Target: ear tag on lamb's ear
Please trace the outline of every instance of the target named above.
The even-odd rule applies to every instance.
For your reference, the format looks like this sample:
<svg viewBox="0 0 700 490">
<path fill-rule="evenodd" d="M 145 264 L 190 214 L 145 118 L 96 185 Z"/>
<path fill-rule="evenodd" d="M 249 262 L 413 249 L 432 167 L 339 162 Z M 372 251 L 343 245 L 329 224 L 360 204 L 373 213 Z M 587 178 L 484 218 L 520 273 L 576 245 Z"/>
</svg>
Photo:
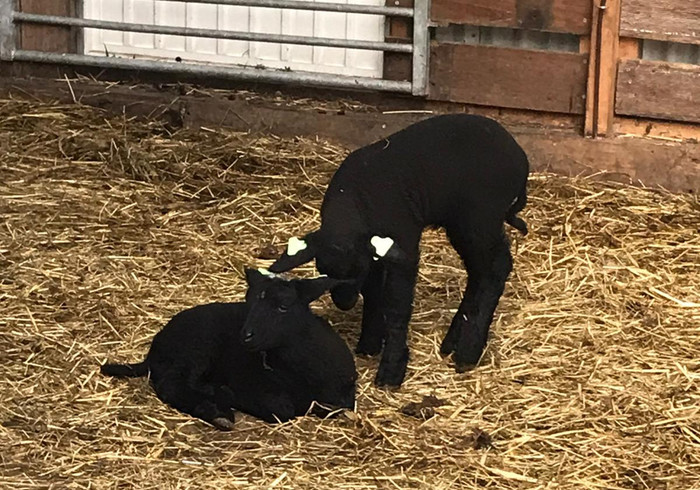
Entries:
<svg viewBox="0 0 700 490">
<path fill-rule="evenodd" d="M 373 236 L 370 241 L 370 244 L 374 247 L 375 251 L 375 255 L 374 259 L 377 260 L 385 256 L 394 243 L 393 239 L 389 237 L 385 237 Z"/>
<path fill-rule="evenodd" d="M 303 240 L 296 237 L 291 237 L 288 242 L 287 251 L 287 256 L 294 256 L 299 252 L 307 248 L 307 243 Z"/>
<path fill-rule="evenodd" d="M 262 275 L 271 278 L 276 279 L 280 279 L 284 281 L 289 281 L 289 278 L 284 276 L 285 275 L 281 274 L 274 273 L 264 268 L 258 268 L 257 271 Z"/>
</svg>

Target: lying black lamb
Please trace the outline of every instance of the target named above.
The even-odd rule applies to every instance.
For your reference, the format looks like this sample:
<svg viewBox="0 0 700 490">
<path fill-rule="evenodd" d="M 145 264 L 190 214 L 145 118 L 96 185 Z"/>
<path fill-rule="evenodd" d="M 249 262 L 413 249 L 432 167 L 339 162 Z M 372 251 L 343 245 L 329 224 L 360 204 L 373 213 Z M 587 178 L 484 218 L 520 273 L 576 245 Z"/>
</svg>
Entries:
<svg viewBox="0 0 700 490">
<path fill-rule="evenodd" d="M 313 405 L 312 413 L 323 416 L 338 408 L 354 410 L 356 373 L 353 356 L 346 344 L 327 322 L 310 311 L 309 304 L 339 281 L 327 278 L 285 280 L 264 270 L 246 269 L 246 275 L 249 287 L 245 303 L 217 303 L 202 305 L 177 313 L 154 338 L 146 359 L 138 364 L 106 364 L 100 367 L 103 374 L 120 377 L 139 377 L 148 375 L 158 397 L 176 409 L 208 422 L 222 430 L 231 430 L 234 420 L 234 408 L 270 422 L 285 421 L 307 413 Z"/>
<path fill-rule="evenodd" d="M 333 299 L 338 308 L 349 309 L 354 305 L 360 290 L 364 298 L 362 329 L 356 353 L 372 355 L 384 350 L 375 381 L 379 385 L 399 386 L 403 381 L 408 360 L 407 327 L 410 319 L 419 259 L 419 241 L 425 227 L 444 227 L 452 245 L 462 258 L 468 273 L 468 284 L 459 308 L 441 345 L 443 355 L 453 353 L 459 371 L 478 362 L 485 346 L 494 312 L 512 267 L 511 249 L 504 230 L 504 221 L 526 234 L 527 225 L 515 215 L 525 207 L 529 166 L 527 156 L 510 134 L 496 121 L 476 115 L 454 114 L 434 117 L 412 125 L 380 141 L 352 152 L 341 165 L 331 180 L 322 204 L 320 229 L 300 239 L 292 238 L 286 252 L 269 269 L 274 272 L 284 272 L 315 258 L 317 270 L 337 279 L 355 279 L 355 285 L 340 285 L 332 290 Z"/>
</svg>

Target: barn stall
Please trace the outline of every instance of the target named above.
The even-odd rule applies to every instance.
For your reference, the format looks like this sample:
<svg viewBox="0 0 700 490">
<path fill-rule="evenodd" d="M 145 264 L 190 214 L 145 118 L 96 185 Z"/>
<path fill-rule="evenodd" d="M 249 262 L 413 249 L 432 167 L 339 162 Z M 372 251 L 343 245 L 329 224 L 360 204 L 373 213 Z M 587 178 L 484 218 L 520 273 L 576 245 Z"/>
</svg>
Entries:
<svg viewBox="0 0 700 490">
<path fill-rule="evenodd" d="M 700 205 L 695 195 L 609 182 L 609 174 L 574 178 L 538 171 L 530 179 L 529 204 L 523 214 L 532 232 L 524 238 L 512 233 L 515 267 L 497 311 L 487 352 L 477 370 L 457 375 L 438 347 L 466 281 L 460 262 L 441 232 L 426 232 L 410 338 L 412 356 L 406 381 L 399 391 L 378 390 L 371 384 L 378 360 L 358 358 L 358 410 L 328 421 L 308 417 L 275 427 L 241 414 L 232 433 L 220 433 L 159 403 L 145 380 L 120 381 L 101 377 L 97 367 L 107 359 L 130 360 L 142 357 L 154 333 L 177 311 L 203 302 L 240 300 L 244 295 L 243 267 L 269 265 L 288 238 L 315 227 L 324 188 L 345 154 L 361 141 L 342 145 L 343 137 L 324 139 L 278 123 L 279 135 L 250 129 L 254 116 L 239 112 L 245 131 L 235 131 L 235 124 L 199 124 L 160 110 L 147 117 L 102 108 L 84 85 L 108 98 L 149 98 L 143 88 L 64 77 L 63 92 L 40 93 L 15 78 L 0 103 L 0 193 L 3 317 L 1 321 L 0 482 L 6 488 L 213 488 L 217 487 L 328 488 L 694 488 L 700 485 L 700 425 L 697 352 L 700 345 Z M 672 106 L 665 97 L 683 96 L 683 91 L 657 92 L 663 112 L 646 115 L 664 119 L 629 120 L 616 105 L 604 115 L 605 102 L 598 102 L 595 114 L 575 105 L 581 130 L 609 138 L 583 140 L 586 149 L 622 152 L 620 142 L 635 155 L 652 143 L 663 166 L 692 171 L 694 143 L 679 135 L 693 134 L 694 124 L 675 125 L 668 120 L 687 120 L 696 98 Z M 195 95 L 221 105 L 221 92 L 261 104 L 291 106 L 301 120 L 342 114 L 360 126 L 368 113 L 379 126 L 364 126 L 371 140 L 397 121 L 352 96 L 320 100 L 178 86 L 182 100 L 196 113 Z M 440 49 L 450 50 L 451 63 L 462 63 L 459 52 L 505 49 L 515 56 L 552 56 L 551 50 L 523 48 L 523 38 L 498 30 L 485 18 L 467 20 L 479 26 L 476 45 L 471 24 L 445 15 L 447 25 L 432 40 L 430 77 L 445 76 Z M 564 109 L 526 106 L 523 102 L 497 111 L 528 149 L 535 166 L 544 169 L 542 146 L 553 139 L 570 151 L 542 121 L 567 117 Z M 315 305 L 352 346 L 356 340 L 360 309 L 342 314 L 326 298 Z M 397 79 L 409 53 L 384 53 L 383 80 Z M 474 89 L 456 89 L 442 99 L 491 106 L 497 101 L 465 100 L 480 94 Z M 531 41 L 571 47 L 571 39 L 551 36 L 559 27 L 556 15 L 543 25 L 550 38 Z M 411 31 L 404 18 L 389 18 L 387 39 Z M 581 49 L 591 28 L 574 27 Z M 676 161 L 663 160 L 667 148 L 680 152 Z M 694 180 L 673 178 L 679 191 Z M 347 73 L 329 76 L 364 77 L 368 74 Z M 693 63 L 683 63 L 682 72 L 694 71 Z M 557 98 L 532 98 L 547 105 Z M 52 28 L 60 40 L 68 31 Z M 475 89 L 497 78 L 474 82 Z M 442 2 L 433 1 L 434 19 Z M 648 134 L 636 139 L 636 126 Z M 442 106 L 420 106 L 436 113 Z M 539 113 L 506 112 L 525 108 Z M 427 97 L 436 97 L 430 82 Z"/>
</svg>

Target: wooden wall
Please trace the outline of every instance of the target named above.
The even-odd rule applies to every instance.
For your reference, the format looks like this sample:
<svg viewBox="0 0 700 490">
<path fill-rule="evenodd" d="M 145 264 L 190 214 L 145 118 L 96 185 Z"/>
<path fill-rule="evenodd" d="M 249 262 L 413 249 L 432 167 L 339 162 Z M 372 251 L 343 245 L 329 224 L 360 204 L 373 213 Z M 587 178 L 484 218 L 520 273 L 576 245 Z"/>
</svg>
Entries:
<svg viewBox="0 0 700 490">
<path fill-rule="evenodd" d="M 700 66 L 694 65 L 635 59 L 637 56 L 621 56 L 617 68 L 617 76 L 615 111 L 619 115 L 641 116 L 682 121 L 700 122 Z M 645 40 L 655 40 L 700 45 L 700 0 L 622 0 L 619 34 L 626 37 L 628 45 L 638 45 Z"/>
<path fill-rule="evenodd" d="M 622 5 L 622 12 L 620 26 L 620 35 L 627 37 L 700 44 L 700 2 L 696 0 L 623 0 Z"/>
<path fill-rule="evenodd" d="M 584 53 L 561 52 L 480 45 L 471 45 L 448 42 L 434 42 L 431 50 L 429 99 L 572 114 L 583 114 L 585 106 L 588 55 Z M 591 22 L 591 0 L 431 0 L 431 20 L 438 25 L 461 24 L 473 26 L 504 27 L 508 28 L 572 34 L 585 36 L 589 34 Z"/>
<path fill-rule="evenodd" d="M 590 31 L 591 1 L 582 0 L 432 0 L 431 7 L 431 20 L 439 24 L 465 24 L 485 26 L 510 27 L 548 31 L 581 34 L 586 34 Z"/>
<path fill-rule="evenodd" d="M 75 30 L 68 27 L 35 25 L 31 24 L 22 24 L 19 29 L 18 42 L 22 49 L 52 52 L 75 52 L 77 45 L 77 36 Z M 72 16 L 76 13 L 77 0 L 18 0 L 18 9 L 23 12 L 49 15 Z"/>
<path fill-rule="evenodd" d="M 383 77 L 390 80 L 410 80 L 412 75 L 412 58 L 411 54 L 405 53 L 384 53 L 384 62 Z M 387 42 L 408 43 L 412 42 L 413 30 L 413 26 L 412 19 L 401 17 L 387 17 L 386 35 L 385 39 Z M 414 7 L 414 0 L 386 0 L 386 6 Z"/>
<path fill-rule="evenodd" d="M 522 29 L 576 35 L 580 40 L 580 53 L 573 53 L 433 41 L 431 52 L 429 99 L 551 112 L 586 115 L 584 133 L 594 136 L 612 135 L 615 116 L 638 116 L 680 121 L 700 122 L 700 66 L 639 59 L 643 40 L 657 40 L 700 45 L 700 0 L 607 0 L 605 9 L 599 8 L 604 0 L 432 0 L 431 21 L 438 26 L 454 24 Z"/>
<path fill-rule="evenodd" d="M 584 54 L 527 50 L 500 47 L 445 43 L 432 45 L 429 89 L 430 99 L 466 102 L 491 106 L 529 109 L 551 112 L 583 114 L 588 55 Z"/>
<path fill-rule="evenodd" d="M 695 122 L 700 122 L 700 66 L 633 59 L 622 61 L 619 67 L 617 89 L 617 97 L 615 107 L 617 114 L 626 115 L 643 116 L 655 118 Z"/>
</svg>

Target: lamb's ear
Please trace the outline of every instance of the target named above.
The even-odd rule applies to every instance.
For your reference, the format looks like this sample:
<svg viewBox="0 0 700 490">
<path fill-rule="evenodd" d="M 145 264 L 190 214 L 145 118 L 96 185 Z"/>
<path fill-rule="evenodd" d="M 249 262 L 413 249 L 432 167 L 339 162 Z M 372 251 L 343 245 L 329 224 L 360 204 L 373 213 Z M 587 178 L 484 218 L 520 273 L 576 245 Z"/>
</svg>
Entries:
<svg viewBox="0 0 700 490">
<path fill-rule="evenodd" d="M 316 256 L 316 249 L 314 245 L 313 232 L 307 235 L 302 239 L 294 237 L 289 239 L 287 249 L 280 258 L 278 258 L 269 268 L 270 272 L 277 273 L 285 272 L 310 261 Z"/>
<path fill-rule="evenodd" d="M 259 283 L 266 277 L 276 277 L 276 274 L 273 273 L 266 269 L 261 268 L 255 269 L 250 268 L 246 268 L 245 271 L 246 279 L 249 286 L 253 286 Z"/>
<path fill-rule="evenodd" d="M 298 297 L 303 303 L 307 304 L 317 299 L 327 291 L 341 283 L 350 282 L 330 278 L 326 276 L 322 276 L 314 279 L 303 279 L 295 281 L 295 285 Z"/>
<path fill-rule="evenodd" d="M 407 256 L 393 239 L 389 237 L 382 237 L 374 235 L 370 240 L 370 248 L 372 251 L 374 260 L 387 259 L 396 261 L 405 259 Z"/>
</svg>

